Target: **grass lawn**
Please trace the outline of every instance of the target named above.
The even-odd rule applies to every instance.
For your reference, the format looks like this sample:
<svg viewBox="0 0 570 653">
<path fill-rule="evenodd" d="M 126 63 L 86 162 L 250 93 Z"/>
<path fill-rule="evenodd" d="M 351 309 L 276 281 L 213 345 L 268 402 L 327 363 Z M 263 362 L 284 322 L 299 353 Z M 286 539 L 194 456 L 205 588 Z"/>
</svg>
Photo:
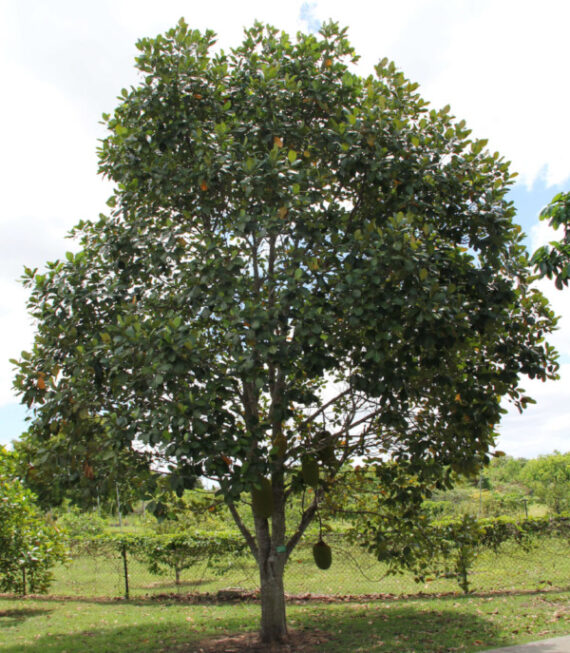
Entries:
<svg viewBox="0 0 570 653">
<path fill-rule="evenodd" d="M 308 546 L 295 551 L 286 573 L 286 591 L 292 594 L 312 593 L 330 595 L 329 599 L 288 603 L 288 622 L 293 635 L 308 644 L 290 650 L 318 653 L 372 652 L 427 653 L 450 651 L 475 651 L 570 634 L 570 559 L 567 541 L 543 538 L 539 547 L 528 553 L 511 544 L 498 555 L 487 552 L 479 557 L 471 575 L 473 594 L 463 595 L 454 580 L 437 580 L 418 586 L 410 575 L 382 578 L 386 569 L 357 549 L 333 545 L 333 565 L 327 572 L 316 569 Z M 256 602 L 191 604 L 176 600 L 176 592 L 214 591 L 230 587 L 254 588 L 258 585 L 254 565 L 242 560 L 226 575 L 217 575 L 202 563 L 188 571 L 178 589 L 170 578 L 152 576 L 132 559 L 130 565 L 131 601 L 112 599 L 122 594 L 121 559 L 81 557 L 59 570 L 52 592 L 59 595 L 83 594 L 83 597 L 14 599 L 0 596 L 0 653 L 102 653 L 126 650 L 130 652 L 240 652 L 252 651 L 242 640 L 234 639 L 228 644 L 227 638 L 245 632 L 257 631 L 261 607 Z M 396 595 L 379 600 L 355 595 L 372 592 Z M 172 598 L 158 601 L 150 597 L 159 591 Z M 350 601 L 333 595 L 353 595 Z M 226 643 L 212 643 L 225 637 Z"/>
<path fill-rule="evenodd" d="M 323 635 L 317 646 L 311 649 L 315 653 L 375 652 L 394 653 L 459 651 L 468 652 L 562 635 L 570 632 L 570 590 L 549 589 L 538 592 L 503 593 L 474 595 L 450 595 L 443 597 L 421 597 L 398 600 L 340 603 L 313 602 L 288 606 L 289 628 L 294 631 L 316 630 Z M 131 601 L 49 600 L 0 598 L 0 652 L 5 653 L 80 653 L 87 651 L 106 653 L 126 650 L 130 653 L 197 652 L 210 645 L 215 638 L 257 629 L 260 607 L 255 603 L 200 605 L 144 600 Z M 238 650 L 224 647 L 216 650 Z"/>
</svg>

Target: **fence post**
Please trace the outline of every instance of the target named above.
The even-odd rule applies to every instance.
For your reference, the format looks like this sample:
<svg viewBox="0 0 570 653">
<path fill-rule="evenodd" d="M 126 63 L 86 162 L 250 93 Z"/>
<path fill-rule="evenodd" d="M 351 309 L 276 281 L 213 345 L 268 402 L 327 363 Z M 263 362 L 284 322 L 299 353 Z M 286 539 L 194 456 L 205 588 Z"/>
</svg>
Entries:
<svg viewBox="0 0 570 653">
<path fill-rule="evenodd" d="M 123 560 L 124 581 L 125 595 L 125 599 L 129 601 L 129 588 L 128 571 L 127 548 L 126 544 L 124 541 L 122 544 L 121 552 Z"/>
</svg>

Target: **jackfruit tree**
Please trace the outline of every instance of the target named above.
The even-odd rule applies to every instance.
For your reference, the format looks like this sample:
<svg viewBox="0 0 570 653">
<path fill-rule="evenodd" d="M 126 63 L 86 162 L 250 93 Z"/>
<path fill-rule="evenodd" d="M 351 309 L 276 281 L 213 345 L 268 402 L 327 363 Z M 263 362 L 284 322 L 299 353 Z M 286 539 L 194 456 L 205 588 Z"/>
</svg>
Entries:
<svg viewBox="0 0 570 653">
<path fill-rule="evenodd" d="M 472 472 L 492 448 L 505 396 L 522 409 L 528 400 L 519 384 L 519 375 L 544 379 L 556 377 L 556 354 L 543 340 L 556 323 L 544 297 L 531 287 L 532 274 L 513 206 L 505 197 L 512 178 L 507 163 L 453 118 L 448 107 L 433 110 L 395 65 L 383 59 L 367 79 L 352 72 L 357 56 L 337 24 L 326 24 L 318 35 L 298 34 L 296 39 L 260 23 L 246 31 L 242 45 L 228 53 L 213 52 L 214 33 L 193 31 L 183 21 L 164 35 L 139 41 L 139 85 L 122 91 L 116 111 L 103 117 L 109 130 L 99 149 L 100 172 L 116 184 L 107 215 L 80 223 L 73 231 L 81 250 L 40 270 L 26 270 L 30 314 L 38 321 L 35 345 L 18 362 L 16 386 L 34 415 L 30 429 L 39 442 L 58 436 L 72 441 L 94 420 L 105 424 L 117 447 L 152 452 L 160 463 L 174 466 L 173 485 L 180 493 L 201 475 L 214 480 L 260 569 L 262 640 L 277 641 L 287 637 L 283 577 L 286 561 L 319 510 L 319 504 L 343 465 L 355 458 L 374 464 L 387 480 L 395 462 L 414 479 L 414 490 L 448 482 L 450 470 Z M 313 499 L 301 512 L 286 515 L 287 497 L 305 488 Z M 412 496 L 398 484 L 398 501 Z M 253 509 L 254 528 L 242 516 Z M 320 553 L 320 565 L 328 565 L 328 554 Z"/>
</svg>

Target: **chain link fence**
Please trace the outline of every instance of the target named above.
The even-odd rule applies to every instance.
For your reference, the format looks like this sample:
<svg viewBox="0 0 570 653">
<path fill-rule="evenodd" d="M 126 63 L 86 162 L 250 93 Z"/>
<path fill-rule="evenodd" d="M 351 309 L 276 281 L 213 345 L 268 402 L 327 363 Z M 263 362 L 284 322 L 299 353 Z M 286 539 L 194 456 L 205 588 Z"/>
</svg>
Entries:
<svg viewBox="0 0 570 653">
<path fill-rule="evenodd" d="M 133 598 L 158 595 L 179 597 L 195 593 L 222 597 L 237 596 L 257 591 L 259 584 L 256 563 L 249 554 L 213 558 L 206 553 L 191 560 L 187 568 L 171 567 L 159 574 L 143 556 L 97 541 L 71 542 L 69 561 L 55 570 L 55 578 L 50 589 L 50 595 L 119 598 Z M 322 595 L 363 596 L 377 594 L 400 596 L 419 593 L 434 594 L 461 591 L 454 577 L 432 577 L 418 584 L 411 573 L 388 575 L 386 564 L 377 561 L 373 555 L 340 535 L 329 534 L 327 541 L 332 548 L 333 566 L 324 571 L 317 568 L 312 557 L 312 541 L 302 541 L 289 558 L 285 572 L 285 590 L 292 596 Z M 478 592 L 534 591 L 550 587 L 568 587 L 570 583 L 570 547 L 567 539 L 543 536 L 537 539 L 532 549 L 528 552 L 513 542 L 506 542 L 496 553 L 486 549 L 480 552 L 469 572 L 470 590 Z"/>
</svg>

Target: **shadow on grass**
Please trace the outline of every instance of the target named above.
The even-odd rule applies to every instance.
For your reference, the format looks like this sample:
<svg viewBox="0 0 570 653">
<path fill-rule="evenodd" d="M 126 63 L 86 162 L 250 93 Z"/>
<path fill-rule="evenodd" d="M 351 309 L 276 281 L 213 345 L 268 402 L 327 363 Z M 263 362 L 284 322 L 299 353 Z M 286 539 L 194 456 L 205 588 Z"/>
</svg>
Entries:
<svg viewBox="0 0 570 653">
<path fill-rule="evenodd" d="M 16 609 L 0 610 L 0 628 L 6 628 L 13 627 L 24 622 L 25 621 L 30 618 L 51 613 L 53 610 L 30 608 L 26 609 Z"/>
<path fill-rule="evenodd" d="M 289 627 L 296 632 L 296 641 L 303 645 L 303 633 L 307 634 L 307 647 L 301 645 L 297 650 L 313 653 L 338 653 L 346 651 L 372 653 L 408 653 L 412 651 L 431 653 L 460 650 L 464 653 L 503 646 L 508 643 L 493 623 L 478 615 L 460 613 L 451 609 L 433 610 L 428 607 L 417 609 L 405 606 L 365 605 L 333 605 L 314 604 L 307 606 L 289 606 Z M 170 616 L 167 620 L 152 623 L 141 613 L 140 623 L 123 626 L 107 625 L 93 630 L 61 634 L 36 632 L 33 643 L 3 644 L 2 653 L 82 653 L 89 650 L 105 653 L 127 650 L 131 653 L 197 653 L 202 650 L 212 653 L 234 652 L 241 653 L 259 649 L 251 647 L 251 639 L 243 643 L 237 636 L 233 642 L 231 636 L 257 629 L 257 621 L 236 609 L 233 614 L 219 606 L 212 605 L 204 622 L 189 622 L 184 613 Z M 321 642 L 315 648 L 311 634 L 314 630 L 322 634 Z"/>
<path fill-rule="evenodd" d="M 374 651 L 385 653 L 407 653 L 412 652 L 435 653 L 459 650 L 465 652 L 505 646 L 510 643 L 491 621 L 477 614 L 459 612 L 453 609 L 432 609 L 428 606 L 418 609 L 406 606 L 387 607 L 380 604 L 374 607 L 366 606 L 347 608 L 339 605 L 337 611 L 327 611 L 314 620 L 323 630 L 333 633 L 333 637 L 322 651 L 347 651 L 368 653 Z M 293 618 L 293 626 L 297 620 Z"/>
</svg>

